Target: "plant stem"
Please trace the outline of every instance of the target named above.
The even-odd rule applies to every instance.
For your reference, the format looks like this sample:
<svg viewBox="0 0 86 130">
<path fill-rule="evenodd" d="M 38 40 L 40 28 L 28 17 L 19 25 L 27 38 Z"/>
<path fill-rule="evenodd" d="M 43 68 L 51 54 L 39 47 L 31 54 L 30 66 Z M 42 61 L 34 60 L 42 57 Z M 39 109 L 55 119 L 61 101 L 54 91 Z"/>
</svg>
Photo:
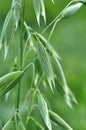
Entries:
<svg viewBox="0 0 86 130">
<path fill-rule="evenodd" d="M 64 10 L 70 5 L 75 2 L 77 2 L 77 0 L 73 0 L 66 5 L 66 6 L 58 15 L 53 21 L 50 21 L 52 22 L 48 25 L 47 26 L 42 32 L 43 35 L 51 25 L 55 23 L 59 18 L 60 20 L 60 17 Z"/>
<path fill-rule="evenodd" d="M 23 68 L 23 30 L 24 16 L 25 4 L 25 0 L 22 0 L 22 4 L 21 13 L 20 26 L 20 70 L 24 69 Z M 21 85 L 21 81 L 20 79 L 17 91 L 17 105 L 16 106 L 17 112 L 19 112 L 19 108 L 20 96 L 20 89 Z M 18 122 L 18 116 L 17 118 L 17 124 Z"/>
<path fill-rule="evenodd" d="M 18 113 L 19 111 L 19 105 L 20 93 L 20 86 L 21 82 L 19 82 L 17 90 L 17 102 L 16 107 Z M 18 122 L 18 119 L 17 120 Z"/>
<path fill-rule="evenodd" d="M 21 71 L 22 69 L 23 65 L 22 67 L 23 59 L 23 18 L 21 18 L 20 25 L 20 67 Z"/>
</svg>

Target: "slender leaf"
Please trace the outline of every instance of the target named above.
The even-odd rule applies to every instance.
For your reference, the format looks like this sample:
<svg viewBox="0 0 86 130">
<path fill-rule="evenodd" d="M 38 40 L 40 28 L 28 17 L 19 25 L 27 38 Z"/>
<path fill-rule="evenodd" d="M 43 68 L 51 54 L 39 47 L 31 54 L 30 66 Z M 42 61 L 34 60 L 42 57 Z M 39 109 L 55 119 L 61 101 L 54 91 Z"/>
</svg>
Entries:
<svg viewBox="0 0 86 130">
<path fill-rule="evenodd" d="M 24 101 L 24 105 L 23 106 L 26 112 L 30 112 L 31 109 L 34 101 L 33 100 L 33 96 L 34 90 L 31 88 L 27 93 Z"/>
<path fill-rule="evenodd" d="M 39 26 L 40 24 L 40 14 L 41 8 L 41 4 L 40 0 L 33 0 L 33 3 L 36 16 L 38 24 Z"/>
<path fill-rule="evenodd" d="M 52 111 L 49 110 L 49 112 L 51 120 L 62 127 L 67 129 L 68 130 L 73 130 L 61 117 Z"/>
<path fill-rule="evenodd" d="M 5 75 L 0 78 L 0 96 L 4 95 L 6 93 L 14 87 L 19 81 L 22 77 L 24 73 L 23 71 L 14 71 L 16 72 L 12 72 Z"/>
<path fill-rule="evenodd" d="M 3 41 L 6 34 L 6 31 L 9 24 L 9 22 L 12 16 L 12 11 L 9 11 L 5 19 L 3 27 L 1 34 L 0 40 L 0 44 L 2 44 Z M 3 45 L 0 45 L 1 46 Z"/>
<path fill-rule="evenodd" d="M 40 15 L 43 16 L 45 22 L 46 24 L 46 16 L 45 9 L 44 0 L 33 0 L 33 3 L 36 16 L 39 27 L 40 25 Z"/>
<path fill-rule="evenodd" d="M 46 16 L 45 9 L 44 0 L 40 0 L 41 2 L 41 14 L 43 17 L 46 24 Z"/>
<path fill-rule="evenodd" d="M 13 0 L 12 5 L 13 15 L 15 22 L 16 27 L 15 30 L 17 29 L 20 18 L 21 9 L 22 5 L 22 0 Z"/>
<path fill-rule="evenodd" d="M 54 56 L 52 57 L 57 57 L 55 58 L 60 59 L 60 56 L 58 54 L 55 50 L 50 44 L 41 34 L 37 33 L 37 37 L 38 36 L 40 40 L 46 48 L 47 51 L 52 55 Z"/>
<path fill-rule="evenodd" d="M 39 91 L 38 94 L 38 104 L 41 115 L 46 125 L 49 130 L 52 130 L 52 128 L 49 116 L 47 103 L 46 102 L 44 98 L 43 97 Z"/>
<path fill-rule="evenodd" d="M 50 86 L 53 92 L 53 86 L 55 86 L 54 81 L 54 75 L 51 63 L 50 59 L 45 47 L 43 45 L 41 41 L 39 39 L 38 42 L 38 46 L 37 50 L 38 56 L 40 63 L 42 69 L 45 74 L 46 77 L 47 75 L 47 79 Z"/>
<path fill-rule="evenodd" d="M 3 27 L 1 34 L 0 43 L 0 50 L 4 44 L 5 51 L 4 56 L 6 58 L 9 46 L 10 41 L 12 40 L 15 32 L 18 26 L 18 23 L 20 19 L 21 4 L 21 0 L 13 0 L 12 4 L 12 8 L 11 9 L 8 13 L 5 19 Z"/>
<path fill-rule="evenodd" d="M 1 34 L 0 42 L 0 46 L 1 48 L 4 44 L 5 52 L 4 56 L 5 55 L 4 57 L 6 58 L 8 50 L 9 44 L 9 43 L 13 38 L 15 31 L 15 24 L 13 16 L 13 10 L 10 10 L 7 15 L 4 22 L 3 28 Z"/>
<path fill-rule="evenodd" d="M 65 96 L 67 103 L 70 107 L 72 107 L 71 100 L 73 100 L 76 104 L 76 101 L 72 93 L 69 89 L 66 81 L 64 73 L 60 64 L 57 58 L 53 57 L 51 57 L 52 64 L 54 72 L 56 76 L 56 79 L 58 83 L 62 88 L 65 94 Z"/>
</svg>

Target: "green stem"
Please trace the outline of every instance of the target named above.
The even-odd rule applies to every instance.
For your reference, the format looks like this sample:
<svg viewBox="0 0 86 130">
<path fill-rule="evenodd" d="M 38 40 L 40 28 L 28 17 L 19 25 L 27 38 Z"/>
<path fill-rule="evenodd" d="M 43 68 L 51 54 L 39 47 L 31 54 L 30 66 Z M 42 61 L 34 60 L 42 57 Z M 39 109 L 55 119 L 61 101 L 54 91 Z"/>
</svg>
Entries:
<svg viewBox="0 0 86 130">
<path fill-rule="evenodd" d="M 22 71 L 23 67 L 23 30 L 24 20 L 25 8 L 25 4 L 26 0 L 22 0 L 22 5 L 21 14 L 20 27 L 20 68 Z"/>
<path fill-rule="evenodd" d="M 23 68 L 23 30 L 24 16 L 25 4 L 25 0 L 22 0 L 22 4 L 21 13 L 20 26 L 20 70 L 24 69 Z M 17 90 L 17 102 L 16 106 L 17 112 L 19 112 L 19 108 L 20 98 L 20 89 L 21 85 L 21 81 L 20 79 L 19 84 Z M 17 124 L 18 122 L 18 116 L 17 118 Z"/>
<path fill-rule="evenodd" d="M 20 25 L 20 69 L 22 70 L 23 57 L 23 18 L 21 18 Z"/>
<path fill-rule="evenodd" d="M 20 84 L 22 83 L 19 82 L 17 90 L 17 105 L 16 103 L 17 112 L 19 112 L 19 105 L 20 93 Z"/>
<path fill-rule="evenodd" d="M 52 35 L 57 24 L 61 19 L 62 18 L 58 18 L 55 22 L 50 32 L 48 40 L 49 41 Z"/>
<path fill-rule="evenodd" d="M 61 19 L 61 16 L 64 10 L 70 5 L 75 2 L 77 2 L 77 0 L 73 0 L 66 5 L 66 6 L 58 15 L 53 21 L 50 21 L 52 22 L 48 25 L 47 26 L 42 32 L 43 35 L 51 25 L 55 23 L 58 19 Z"/>
</svg>

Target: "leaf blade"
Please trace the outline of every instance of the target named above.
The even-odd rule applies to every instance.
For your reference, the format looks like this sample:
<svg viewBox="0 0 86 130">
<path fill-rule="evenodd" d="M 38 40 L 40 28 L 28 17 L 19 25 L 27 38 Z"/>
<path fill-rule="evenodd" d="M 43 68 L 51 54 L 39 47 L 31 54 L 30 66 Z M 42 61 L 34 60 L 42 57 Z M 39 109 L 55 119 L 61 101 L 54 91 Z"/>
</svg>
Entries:
<svg viewBox="0 0 86 130">
<path fill-rule="evenodd" d="M 33 0 L 33 4 L 36 16 L 37 21 L 39 26 L 40 26 L 40 14 L 41 8 L 41 4 L 40 0 L 35 0 L 37 1 Z"/>
<path fill-rule="evenodd" d="M 65 123 L 67 122 L 63 120 L 60 116 L 53 112 L 54 111 L 49 110 L 49 113 L 52 120 L 53 121 L 57 124 L 64 128 L 68 129 L 69 130 L 74 130 L 67 124 L 69 123 Z"/>
<path fill-rule="evenodd" d="M 4 95 L 6 93 L 14 87 L 19 81 L 22 77 L 24 73 L 23 71 L 17 71 L 9 73 L 4 76 L 3 75 L 0 79 L 0 96 Z"/>
<path fill-rule="evenodd" d="M 60 56 L 59 55 L 55 50 L 50 44 L 41 34 L 37 33 L 37 37 L 38 36 L 40 40 L 47 49 L 47 51 L 49 51 L 51 55 L 52 53 L 52 56 L 58 58 L 56 59 L 60 59 Z"/>
<path fill-rule="evenodd" d="M 43 17 L 46 24 L 46 16 L 45 9 L 44 0 L 40 0 L 41 2 L 41 14 Z"/>
<path fill-rule="evenodd" d="M 43 97 L 39 91 L 38 94 L 38 106 L 42 117 L 45 123 L 49 130 L 52 130 L 52 128 L 49 116 L 47 103 L 46 102 L 44 98 Z"/>
<path fill-rule="evenodd" d="M 67 103 L 69 106 L 70 107 L 72 108 L 72 104 L 71 101 L 74 101 L 76 104 L 77 102 L 74 96 L 70 90 L 67 84 L 67 82 L 62 68 L 60 64 L 60 63 L 57 58 L 53 57 L 51 57 L 53 69 L 56 76 L 55 78 L 58 83 L 63 90 L 65 94 L 65 98 Z"/>
<path fill-rule="evenodd" d="M 37 50 L 39 61 L 42 69 L 44 73 L 47 78 L 47 80 L 52 91 L 53 91 L 53 85 L 55 88 L 54 79 L 54 75 L 51 63 L 50 59 L 45 47 L 44 47 L 42 43 L 38 38 L 38 43 Z"/>
</svg>

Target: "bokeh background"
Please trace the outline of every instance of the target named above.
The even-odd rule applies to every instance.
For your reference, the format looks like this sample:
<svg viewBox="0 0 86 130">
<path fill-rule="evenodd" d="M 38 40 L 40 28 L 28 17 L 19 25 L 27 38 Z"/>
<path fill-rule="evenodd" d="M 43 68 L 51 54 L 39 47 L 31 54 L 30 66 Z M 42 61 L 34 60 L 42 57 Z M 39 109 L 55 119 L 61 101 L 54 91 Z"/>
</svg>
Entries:
<svg viewBox="0 0 86 130">
<path fill-rule="evenodd" d="M 73 109 L 70 109 L 67 105 L 64 99 L 64 97 L 57 92 L 56 92 L 54 96 L 50 91 L 45 93 L 51 104 L 51 108 L 67 121 L 74 129 L 75 130 L 86 130 L 86 6 L 83 6 L 75 15 L 67 19 L 63 20 L 57 25 L 55 30 L 50 40 L 51 45 L 54 47 L 61 57 L 61 61 L 60 62 L 63 68 L 68 84 L 70 88 L 74 94 L 78 102 L 78 105 L 73 104 Z M 67 4 L 70 0 L 53 0 L 55 1 L 55 5 L 52 4 L 50 0 L 45 0 L 46 11 L 47 19 L 47 24 L 49 24 L 59 13 Z M 39 32 L 41 32 L 44 27 L 46 26 L 43 21 L 43 19 L 41 19 L 41 27 L 42 28 L 38 27 L 34 11 L 33 9 L 32 0 L 26 0 L 25 20 L 26 20 L 29 25 Z M 0 51 L 0 76 L 8 72 L 12 67 L 14 63 L 15 52 L 17 47 L 16 43 L 17 37 L 16 35 L 15 44 L 9 51 L 8 57 L 5 62 L 3 59 L 3 50 Z M 13 104 L 12 99 L 9 99 L 9 102 L 3 102 L 4 98 L 0 98 L 0 123 L 4 122 L 8 119 L 11 114 L 13 110 Z M 2 26 L 6 15 L 10 8 L 11 2 L 11 0 L 0 0 L 0 31 L 1 33 Z M 48 30 L 45 36 L 47 37 L 49 33 L 50 30 Z M 24 90 L 22 93 L 25 94 Z M 60 127 L 59 130 L 61 130 Z"/>
</svg>

